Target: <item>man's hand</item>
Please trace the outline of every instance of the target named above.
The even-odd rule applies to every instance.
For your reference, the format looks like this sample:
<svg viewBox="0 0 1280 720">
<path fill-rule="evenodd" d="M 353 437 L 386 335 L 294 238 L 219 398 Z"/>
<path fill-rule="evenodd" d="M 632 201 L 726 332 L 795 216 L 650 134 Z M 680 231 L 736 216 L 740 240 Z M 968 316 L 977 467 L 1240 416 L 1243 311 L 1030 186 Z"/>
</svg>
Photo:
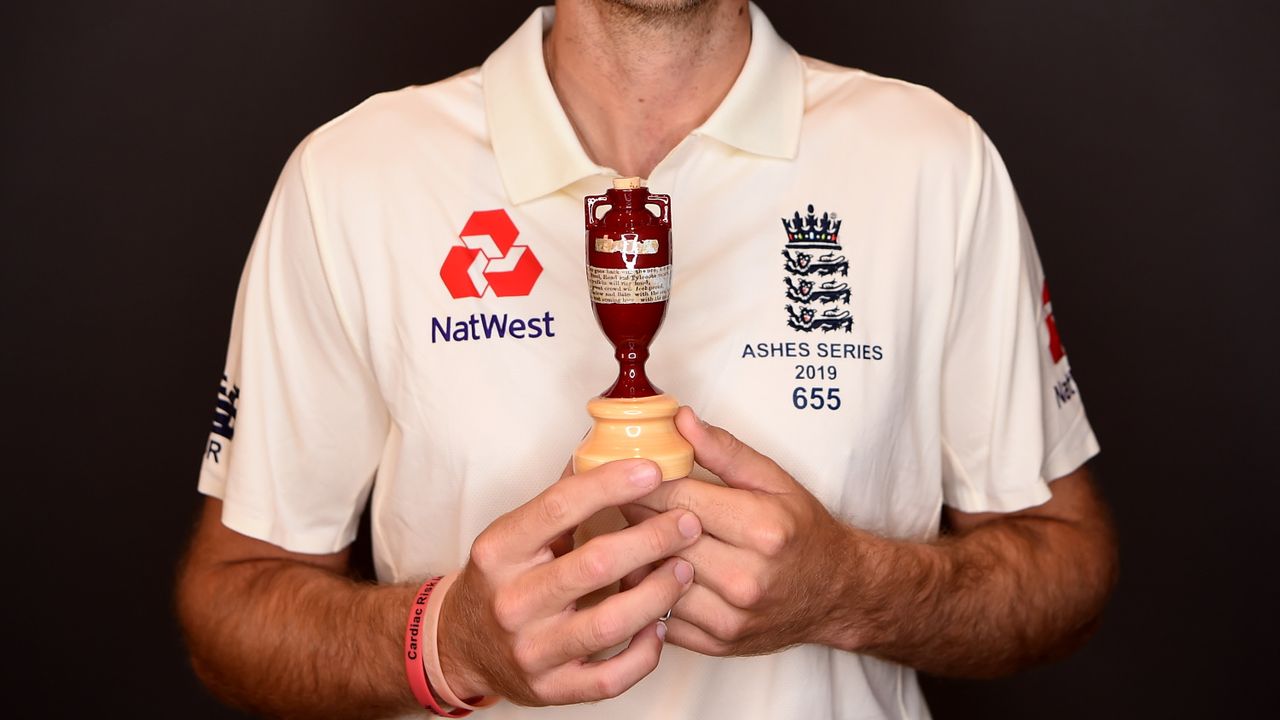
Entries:
<svg viewBox="0 0 1280 720">
<path fill-rule="evenodd" d="M 580 523 L 602 509 L 630 503 L 653 491 L 661 481 L 657 466 L 643 459 L 613 462 L 578 475 L 567 475 L 528 503 L 499 518 L 474 541 L 469 562 L 444 601 L 438 639 L 443 669 L 451 687 L 459 696 L 500 695 L 520 705 L 540 706 L 584 702 L 619 696 L 657 666 L 666 627 L 657 620 L 692 586 L 693 566 L 672 556 L 692 545 L 702 533 L 698 517 L 684 508 L 661 512 L 619 532 L 599 536 L 570 551 L 562 541 Z M 633 570 L 658 564 L 658 568 L 633 587 L 581 612 L 574 607 L 576 599 L 615 582 Z M 587 657 L 630 639 L 628 648 L 608 659 L 592 663 Z"/>
<path fill-rule="evenodd" d="M 720 477 L 728 487 L 689 479 L 668 482 L 623 511 L 633 524 L 679 507 L 694 511 L 704 523 L 704 537 L 679 554 L 693 562 L 698 580 L 675 607 L 667 639 L 674 644 L 711 655 L 759 654 L 801 643 L 816 643 L 876 656 L 936 674 L 969 677 L 995 677 L 1062 656 L 1078 647 L 1095 630 L 1118 573 L 1115 537 L 1108 513 L 1085 467 L 1051 482 L 1052 499 L 1040 506 L 1010 513 L 968 514 L 946 509 L 951 531 L 930 543 L 885 538 L 841 523 L 785 471 L 723 430 L 700 422 L 687 407 L 676 415 L 677 428 L 694 447 L 697 462 Z M 623 588 L 643 578 L 643 568 L 624 578 Z"/>
<path fill-rule="evenodd" d="M 599 509 L 633 501 L 659 485 L 659 470 L 646 460 L 612 463 L 575 477 L 565 477 L 528 504 L 498 519 L 474 542 L 473 559 L 444 600 L 439 639 L 443 669 L 453 688 L 463 697 L 496 693 L 523 704 L 568 703 L 617 695 L 654 669 L 662 646 L 659 618 L 691 585 L 693 570 L 685 560 L 667 559 L 696 540 L 702 529 L 695 515 L 682 509 L 656 516 L 644 524 L 597 538 L 572 550 L 572 527 Z M 418 584 L 379 585 L 357 582 L 347 577 L 349 548 L 330 555 L 301 555 L 235 532 L 221 524 L 222 502 L 209 497 L 179 575 L 177 607 L 197 673 L 214 692 L 233 704 L 270 717 L 366 718 L 396 716 L 418 708 L 404 676 L 402 649 L 404 627 Z M 612 582 L 637 566 L 662 564 L 642 585 L 579 613 L 572 608 L 576 597 Z M 615 657 L 597 664 L 582 658 L 630 638 L 631 647 Z"/>
<path fill-rule="evenodd" d="M 791 645 L 814 641 L 836 589 L 827 582 L 845 561 L 831 551 L 844 545 L 848 529 L 828 512 L 816 498 L 773 461 L 744 444 L 724 430 L 701 422 L 687 406 L 676 415 L 677 430 L 693 445 L 698 463 L 720 477 L 727 487 L 689 478 L 668 482 L 623 511 L 630 522 L 646 522 L 660 512 L 685 507 L 701 518 L 707 534 L 679 554 L 693 563 L 699 579 L 675 607 L 669 626 L 669 642 L 701 653 L 720 656 L 769 653 Z M 624 587 L 642 578 L 643 569 L 625 579 Z"/>
</svg>

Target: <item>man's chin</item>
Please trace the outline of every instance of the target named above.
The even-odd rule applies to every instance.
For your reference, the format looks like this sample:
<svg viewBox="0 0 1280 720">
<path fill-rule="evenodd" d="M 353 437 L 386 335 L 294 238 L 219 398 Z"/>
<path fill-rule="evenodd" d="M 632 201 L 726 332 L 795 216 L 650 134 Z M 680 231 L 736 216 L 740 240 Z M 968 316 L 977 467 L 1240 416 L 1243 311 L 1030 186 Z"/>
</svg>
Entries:
<svg viewBox="0 0 1280 720">
<path fill-rule="evenodd" d="M 634 16 L 655 19 L 683 16 L 695 13 L 715 3 L 716 0 L 600 0 L 603 4 L 623 10 Z"/>
</svg>

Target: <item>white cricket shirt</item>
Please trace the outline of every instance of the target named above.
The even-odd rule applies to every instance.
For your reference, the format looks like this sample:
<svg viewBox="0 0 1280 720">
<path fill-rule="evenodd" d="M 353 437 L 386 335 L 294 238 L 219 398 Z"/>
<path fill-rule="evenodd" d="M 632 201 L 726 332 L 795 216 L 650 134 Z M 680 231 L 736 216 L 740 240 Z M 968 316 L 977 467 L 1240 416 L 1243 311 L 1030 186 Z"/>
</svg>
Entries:
<svg viewBox="0 0 1280 720">
<path fill-rule="evenodd" d="M 592 314 L 584 268 L 583 195 L 602 193 L 616 173 L 589 160 L 557 100 L 542 61 L 542 38 L 554 15 L 541 8 L 480 67 L 436 83 L 375 96 L 308 136 L 285 166 L 247 263 L 236 305 L 223 389 L 200 480 L 199 491 L 223 499 L 226 526 L 294 551 L 327 554 L 350 544 L 367 497 L 372 505 L 373 546 L 379 579 L 390 583 L 450 572 L 464 565 L 472 540 L 493 520 L 554 482 L 589 424 L 584 402 L 610 385 L 617 367 Z M 648 365 L 652 382 L 783 465 L 841 519 L 884 535 L 924 540 L 936 536 L 944 503 L 967 512 L 1019 510 L 1048 500 L 1048 480 L 1070 473 L 1098 450 L 1054 327 L 1041 266 L 1005 167 L 974 121 L 928 89 L 798 56 L 752 5 L 752 45 L 740 76 L 718 109 L 656 167 L 649 187 L 672 196 L 674 268 L 669 309 Z M 909 718 L 929 717 L 913 669 L 811 644 L 764 657 L 711 659 L 669 645 L 657 670 L 621 698 L 589 706 L 529 711 L 506 704 L 482 712 L 486 718 Z"/>
</svg>

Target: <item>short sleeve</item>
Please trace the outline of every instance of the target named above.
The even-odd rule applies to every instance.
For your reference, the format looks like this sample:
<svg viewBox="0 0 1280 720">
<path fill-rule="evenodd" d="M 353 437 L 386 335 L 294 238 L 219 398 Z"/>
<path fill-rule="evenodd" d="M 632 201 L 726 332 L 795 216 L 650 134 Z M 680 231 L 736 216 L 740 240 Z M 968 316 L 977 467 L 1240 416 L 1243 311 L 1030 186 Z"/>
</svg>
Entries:
<svg viewBox="0 0 1280 720">
<path fill-rule="evenodd" d="M 964 512 L 1010 512 L 1045 503 L 1051 496 L 1047 483 L 1072 472 L 1099 451 L 1055 324 L 1046 280 L 1031 233 L 1002 160 L 986 135 L 973 124 L 973 163 L 965 215 L 957 241 L 955 281 L 943 359 L 942 398 L 943 491 L 945 504 Z"/>
<path fill-rule="evenodd" d="M 322 228 L 317 228 L 306 177 L 305 140 L 287 163 L 277 183 L 250 252 L 238 290 L 225 369 L 199 479 L 199 492 L 223 499 L 223 523 L 231 529 L 296 552 L 323 554 L 337 551 L 352 541 L 389 430 L 387 412 L 365 357 L 356 343 L 327 275 Z"/>
</svg>

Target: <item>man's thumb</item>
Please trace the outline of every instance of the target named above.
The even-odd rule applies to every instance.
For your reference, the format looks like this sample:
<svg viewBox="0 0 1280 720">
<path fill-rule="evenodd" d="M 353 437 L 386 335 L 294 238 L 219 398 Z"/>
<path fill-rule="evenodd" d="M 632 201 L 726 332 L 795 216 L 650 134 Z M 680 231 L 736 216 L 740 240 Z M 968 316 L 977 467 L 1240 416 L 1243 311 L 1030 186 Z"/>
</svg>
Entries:
<svg viewBox="0 0 1280 720">
<path fill-rule="evenodd" d="M 779 466 L 747 445 L 725 430 L 702 421 L 689 406 L 680 407 L 675 419 L 677 430 L 693 447 L 697 463 L 718 476 L 729 487 L 770 492 L 786 489 L 779 487 L 779 479 L 786 476 Z"/>
</svg>

